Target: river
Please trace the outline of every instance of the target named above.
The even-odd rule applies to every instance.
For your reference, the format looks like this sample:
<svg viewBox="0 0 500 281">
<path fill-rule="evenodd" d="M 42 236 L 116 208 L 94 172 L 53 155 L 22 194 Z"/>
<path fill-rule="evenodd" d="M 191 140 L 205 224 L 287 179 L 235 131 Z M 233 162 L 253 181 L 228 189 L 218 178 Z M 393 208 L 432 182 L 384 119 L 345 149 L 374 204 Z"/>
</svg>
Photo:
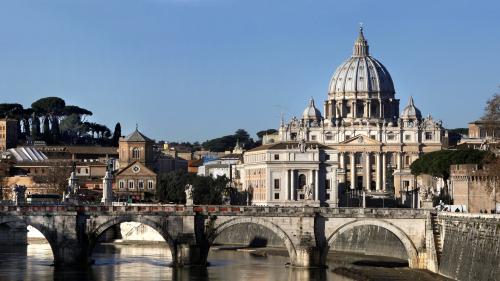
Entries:
<svg viewBox="0 0 500 281">
<path fill-rule="evenodd" d="M 260 250 L 258 255 L 247 252 L 230 250 L 211 250 L 209 257 L 210 266 L 175 269 L 169 266 L 171 262 L 171 257 L 168 249 L 164 244 L 144 245 L 121 245 L 113 244 L 99 245 L 95 250 L 93 256 L 95 264 L 85 270 L 57 269 L 52 266 L 53 257 L 50 247 L 47 243 L 31 243 L 27 246 L 0 246 L 0 280 L 4 281 L 33 280 L 40 281 L 67 280 L 71 281 L 108 280 L 118 281 L 129 280 L 139 280 L 143 281 L 156 280 L 218 280 L 222 281 L 235 280 L 265 281 L 292 280 L 302 281 L 315 280 L 331 280 L 336 281 L 359 280 L 447 280 L 429 272 L 420 270 L 412 270 L 395 262 L 376 257 L 370 257 L 341 253 L 329 257 L 328 268 L 312 270 L 285 267 L 289 257 L 282 255 L 282 250 Z M 345 269 L 350 278 L 332 272 L 340 267 Z"/>
</svg>

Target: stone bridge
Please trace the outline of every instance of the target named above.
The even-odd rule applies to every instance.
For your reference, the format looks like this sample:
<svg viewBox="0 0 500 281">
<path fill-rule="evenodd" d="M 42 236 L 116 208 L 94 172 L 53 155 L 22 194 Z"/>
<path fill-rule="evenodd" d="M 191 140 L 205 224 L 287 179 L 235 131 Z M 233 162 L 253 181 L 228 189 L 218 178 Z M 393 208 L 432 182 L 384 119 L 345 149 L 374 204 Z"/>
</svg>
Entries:
<svg viewBox="0 0 500 281">
<path fill-rule="evenodd" d="M 138 222 L 154 228 L 166 241 L 171 251 L 174 266 L 193 265 L 206 265 L 209 249 L 219 235 L 240 224 L 255 224 L 268 229 L 280 238 L 288 251 L 291 265 L 299 267 L 324 267 L 328 251 L 338 237 L 358 226 L 374 226 L 385 229 L 400 240 L 407 253 L 409 268 L 425 268 L 433 271 L 437 271 L 437 257 L 434 236 L 432 228 L 432 214 L 430 210 L 409 209 L 332 208 L 316 207 L 268 207 L 246 206 L 190 206 L 174 205 L 102 206 L 26 205 L 24 206 L 0 206 L 0 224 L 19 223 L 30 225 L 40 231 L 51 245 L 55 265 L 87 265 L 91 263 L 91 254 L 101 235 L 110 228 L 123 222 Z"/>
</svg>

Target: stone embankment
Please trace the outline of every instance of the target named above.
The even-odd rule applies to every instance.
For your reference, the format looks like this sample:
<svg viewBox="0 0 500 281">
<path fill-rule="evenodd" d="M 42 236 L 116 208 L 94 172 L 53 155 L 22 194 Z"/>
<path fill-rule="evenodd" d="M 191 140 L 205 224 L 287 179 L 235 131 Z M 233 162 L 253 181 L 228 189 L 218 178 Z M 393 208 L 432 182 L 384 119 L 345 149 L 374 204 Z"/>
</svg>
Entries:
<svg viewBox="0 0 500 281">
<path fill-rule="evenodd" d="M 462 281 L 496 281 L 500 280 L 500 215 L 461 214 L 449 213 L 440 213 L 438 217 L 440 228 L 442 243 L 442 251 L 439 263 L 439 273 L 450 278 Z"/>
</svg>

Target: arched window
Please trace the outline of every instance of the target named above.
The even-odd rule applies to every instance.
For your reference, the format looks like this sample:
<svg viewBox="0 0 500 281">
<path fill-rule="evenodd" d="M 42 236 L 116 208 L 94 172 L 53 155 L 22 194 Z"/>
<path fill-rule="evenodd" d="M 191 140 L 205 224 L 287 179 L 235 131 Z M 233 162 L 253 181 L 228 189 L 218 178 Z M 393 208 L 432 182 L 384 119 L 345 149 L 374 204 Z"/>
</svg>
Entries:
<svg viewBox="0 0 500 281">
<path fill-rule="evenodd" d="M 298 184 L 299 182 L 298 186 L 300 190 L 301 189 L 306 185 L 306 176 L 304 174 L 300 174 L 298 178 Z"/>
<path fill-rule="evenodd" d="M 135 159 L 139 159 L 140 157 L 140 149 L 138 148 L 133 148 L 132 153 L 132 158 Z"/>
</svg>

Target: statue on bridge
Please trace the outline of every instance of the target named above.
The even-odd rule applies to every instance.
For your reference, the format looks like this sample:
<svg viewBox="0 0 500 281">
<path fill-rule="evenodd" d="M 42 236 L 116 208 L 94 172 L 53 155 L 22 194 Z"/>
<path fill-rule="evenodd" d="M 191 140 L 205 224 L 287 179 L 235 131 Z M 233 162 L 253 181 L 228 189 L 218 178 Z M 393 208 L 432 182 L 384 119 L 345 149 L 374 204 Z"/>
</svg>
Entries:
<svg viewBox="0 0 500 281">
<path fill-rule="evenodd" d="M 72 171 L 69 178 L 68 177 L 68 182 L 67 191 L 64 193 L 63 198 L 64 202 L 68 202 L 76 204 L 80 203 L 79 202 L 79 195 L 78 197 L 79 190 L 78 179 L 76 176 L 76 164 L 77 163 L 73 162 L 72 167 Z"/>
<path fill-rule="evenodd" d="M 190 184 L 186 184 L 185 187 L 186 201 L 186 205 L 193 205 L 193 186 Z"/>
<path fill-rule="evenodd" d="M 25 203 L 25 192 L 27 188 L 26 186 L 16 184 L 12 189 L 12 190 L 14 194 L 14 198 L 15 205 L 20 205 Z"/>
</svg>

